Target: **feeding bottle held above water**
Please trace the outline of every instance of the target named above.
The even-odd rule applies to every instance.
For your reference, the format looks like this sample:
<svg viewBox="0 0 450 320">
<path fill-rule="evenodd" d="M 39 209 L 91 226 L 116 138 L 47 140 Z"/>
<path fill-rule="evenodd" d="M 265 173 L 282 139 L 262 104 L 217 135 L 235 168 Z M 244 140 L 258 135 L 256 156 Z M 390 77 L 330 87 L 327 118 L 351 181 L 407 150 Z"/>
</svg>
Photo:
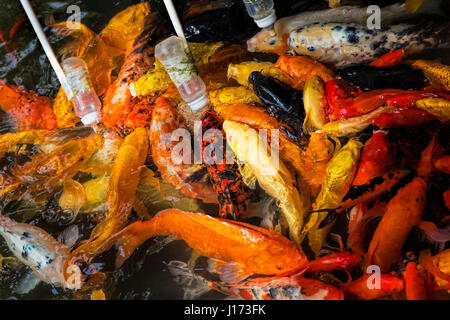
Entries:
<svg viewBox="0 0 450 320">
<path fill-rule="evenodd" d="M 243 0 L 247 10 L 248 14 L 252 17 L 259 28 L 269 28 L 275 23 L 277 19 L 275 11 L 273 8 L 274 4 L 273 0 Z"/>
<path fill-rule="evenodd" d="M 75 57 L 64 59 L 62 66 L 65 75 L 67 79 L 67 83 L 69 87 L 64 89 L 68 98 L 73 104 L 75 112 L 84 125 L 91 125 L 97 123 L 99 120 L 99 113 L 101 109 L 101 103 L 94 89 L 91 81 L 86 63 L 82 59 Z"/>
<path fill-rule="evenodd" d="M 198 75 L 195 65 L 188 50 L 185 40 L 176 36 L 172 36 L 157 44 L 155 48 L 155 55 L 165 68 L 174 84 L 175 84 L 182 98 L 189 106 L 191 110 L 196 111 L 206 107 L 209 103 L 206 87 L 203 81 Z"/>
</svg>

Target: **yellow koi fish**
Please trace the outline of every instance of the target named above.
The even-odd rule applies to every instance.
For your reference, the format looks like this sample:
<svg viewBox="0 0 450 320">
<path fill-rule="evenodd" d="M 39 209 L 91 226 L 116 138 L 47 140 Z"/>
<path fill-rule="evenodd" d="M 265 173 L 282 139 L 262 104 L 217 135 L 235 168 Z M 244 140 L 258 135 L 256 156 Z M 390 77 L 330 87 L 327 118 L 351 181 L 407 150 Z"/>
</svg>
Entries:
<svg viewBox="0 0 450 320">
<path fill-rule="evenodd" d="M 351 140 L 335 154 L 327 166 L 326 170 L 325 179 L 320 192 L 313 205 L 313 210 L 315 211 L 330 208 L 334 208 L 338 207 L 351 186 L 356 170 L 360 154 L 360 151 L 363 146 L 361 142 L 355 140 Z M 327 212 L 313 212 L 310 217 L 308 222 L 305 227 L 305 232 L 308 232 L 309 243 L 312 250 L 317 254 L 326 240 L 326 236 L 332 224 L 319 230 L 319 226 L 323 219 L 327 216 Z"/>
</svg>

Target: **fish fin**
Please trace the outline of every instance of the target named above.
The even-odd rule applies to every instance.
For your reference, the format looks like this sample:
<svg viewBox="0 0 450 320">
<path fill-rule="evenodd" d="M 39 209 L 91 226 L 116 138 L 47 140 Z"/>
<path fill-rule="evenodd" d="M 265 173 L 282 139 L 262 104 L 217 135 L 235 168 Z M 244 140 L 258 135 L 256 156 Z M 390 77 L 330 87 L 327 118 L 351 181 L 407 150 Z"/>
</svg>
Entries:
<svg viewBox="0 0 450 320">
<path fill-rule="evenodd" d="M 200 276 L 196 275 L 191 269 L 190 271 L 187 264 L 183 262 L 179 261 L 170 261 L 167 265 L 169 271 L 172 275 L 175 283 L 179 285 L 183 288 L 184 294 L 183 298 L 189 300 L 195 299 L 200 297 L 211 290 L 211 288 L 208 281 Z"/>
<path fill-rule="evenodd" d="M 193 272 L 197 261 L 201 256 L 196 250 L 193 250 L 190 258 L 187 265 L 189 270 Z"/>
<path fill-rule="evenodd" d="M 303 126 L 303 132 L 307 134 L 311 134 L 310 133 L 315 131 L 315 128 L 312 123 L 311 116 L 311 111 L 309 111 L 306 115 L 304 119 Z"/>
<path fill-rule="evenodd" d="M 438 228 L 433 222 L 423 220 L 419 222 L 417 226 L 419 228 L 423 231 L 435 232 L 439 229 Z"/>
<path fill-rule="evenodd" d="M 222 267 L 222 271 L 220 274 L 220 278 L 223 282 L 228 283 L 236 283 L 241 281 L 245 279 L 251 275 L 242 268 L 242 265 L 232 262 L 226 264 Z"/>
<path fill-rule="evenodd" d="M 220 260 L 211 258 L 209 261 L 209 271 L 219 274 L 221 281 L 228 283 L 236 283 L 242 281 L 252 274 L 246 272 L 244 268 L 240 264 L 233 262 L 227 262 Z"/>
<path fill-rule="evenodd" d="M 18 284 L 14 290 L 14 293 L 22 295 L 30 292 L 39 284 L 41 280 L 36 277 L 33 271 L 30 270 L 21 278 Z"/>
</svg>

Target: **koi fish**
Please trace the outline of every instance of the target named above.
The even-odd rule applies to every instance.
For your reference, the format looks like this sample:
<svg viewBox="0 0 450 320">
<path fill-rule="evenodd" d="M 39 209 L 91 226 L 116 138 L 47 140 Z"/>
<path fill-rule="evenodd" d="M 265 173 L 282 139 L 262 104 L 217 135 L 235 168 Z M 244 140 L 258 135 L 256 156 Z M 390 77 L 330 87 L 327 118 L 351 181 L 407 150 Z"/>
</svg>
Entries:
<svg viewBox="0 0 450 320">
<path fill-rule="evenodd" d="M 325 124 L 320 130 L 327 134 L 332 135 L 339 137 L 348 136 L 353 136 L 361 132 L 371 125 L 373 120 L 378 118 L 381 115 L 387 112 L 396 110 L 392 107 L 378 107 L 378 108 L 368 113 L 361 116 L 347 118 L 343 120 L 332 121 Z"/>
<path fill-rule="evenodd" d="M 371 66 L 379 68 L 385 68 L 394 66 L 401 62 L 402 58 L 403 58 L 405 53 L 404 49 L 398 49 L 400 50 L 391 51 L 383 55 L 369 64 Z"/>
<path fill-rule="evenodd" d="M 11 115 L 18 131 L 24 131 L 34 129 L 43 129 L 52 130 L 57 128 L 56 118 L 52 110 L 52 101 L 49 97 L 41 96 L 34 92 L 29 92 L 20 87 L 6 85 L 3 81 L 0 80 L 0 106 L 3 110 Z"/>
<path fill-rule="evenodd" d="M 450 43 L 447 36 L 449 32 L 450 23 L 439 24 L 430 21 L 422 25 L 400 24 L 390 26 L 382 30 L 371 30 L 356 24 L 324 23 L 304 26 L 291 32 L 288 41 L 289 47 L 299 55 L 305 55 L 313 58 L 323 63 L 328 63 L 340 67 L 352 64 L 363 63 L 369 62 L 389 51 L 401 49 L 405 50 L 406 54 L 413 54 L 429 48 L 446 48 L 450 47 Z"/>
<path fill-rule="evenodd" d="M 262 188 L 270 195 L 279 201 L 279 205 L 286 219 L 289 226 L 290 234 L 291 239 L 298 244 L 301 243 L 303 223 L 307 208 L 307 196 L 302 192 L 300 195 L 295 185 L 296 181 L 294 175 L 291 173 L 283 162 L 276 159 L 272 156 L 273 148 L 269 151 L 266 143 L 258 133 L 252 128 L 237 122 L 226 120 L 223 125 L 227 138 L 228 143 L 238 159 L 243 162 L 248 166 L 255 176 Z"/>
<path fill-rule="evenodd" d="M 316 129 L 322 129 L 328 120 L 328 116 L 326 114 L 327 107 L 328 107 L 325 94 L 324 86 L 323 82 L 319 76 L 310 76 L 306 81 L 304 86 L 303 97 L 305 113 L 305 118 L 303 124 L 303 132 L 312 132 Z"/>
<path fill-rule="evenodd" d="M 56 132 L 48 130 L 29 130 L 15 133 L 7 133 L 0 135 L 0 158 L 3 158 L 6 152 L 10 151 L 17 147 L 17 145 L 24 144 L 31 144 L 40 145 L 49 142 L 50 137 Z"/>
<path fill-rule="evenodd" d="M 176 111 L 165 98 L 160 97 L 156 101 L 156 105 L 153 111 L 150 127 L 150 137 L 153 161 L 158 168 L 164 181 L 173 185 L 183 194 L 189 197 L 200 199 L 209 203 L 217 203 L 217 196 L 212 187 L 202 182 L 188 182 L 192 169 L 192 165 L 180 163 L 176 164 L 173 155 L 173 150 L 178 141 L 172 141 L 172 136 L 176 130 L 182 127 L 181 119 Z M 181 156 L 179 153 L 177 156 Z"/>
<path fill-rule="evenodd" d="M 330 70 L 320 63 L 309 58 L 304 56 L 299 56 L 281 55 L 277 61 L 275 67 L 279 68 L 283 76 L 285 81 L 292 87 L 298 90 L 302 90 L 308 78 L 317 75 L 324 82 L 326 82 L 333 79 L 333 74 Z"/>
<path fill-rule="evenodd" d="M 442 120 L 443 122 L 450 121 L 450 100 L 444 99 L 443 98 L 429 97 L 430 98 L 421 99 L 415 102 L 417 107 L 427 111 L 431 114 Z"/>
<path fill-rule="evenodd" d="M 103 142 L 100 136 L 96 135 L 85 139 L 71 140 L 47 154 L 43 153 L 37 154 L 29 161 L 21 165 L 17 164 L 12 168 L 10 174 L 1 174 L 0 193 L 3 197 L 3 201 L 7 200 L 14 200 L 45 197 L 54 192 L 55 188 L 63 184 L 67 179 L 71 179 L 88 161 L 95 152 L 101 146 Z"/>
<path fill-rule="evenodd" d="M 234 104 L 232 105 L 221 106 L 215 107 L 215 111 L 219 114 L 222 119 L 243 123 L 253 128 L 269 130 L 274 129 L 279 131 L 279 150 L 281 158 L 283 159 L 293 167 L 297 173 L 301 175 L 302 169 L 302 150 L 300 146 L 304 144 L 306 145 L 306 141 L 302 140 L 296 136 L 288 126 L 269 115 L 265 109 L 244 104 Z"/>
<path fill-rule="evenodd" d="M 234 161 L 233 155 L 229 156 L 225 150 L 224 141 L 225 137 L 225 133 L 222 128 L 222 122 L 215 111 L 207 111 L 202 116 L 202 128 L 205 136 L 203 138 L 203 157 L 210 176 L 213 182 L 213 186 L 217 194 L 220 206 L 220 215 L 223 219 L 229 216 L 235 218 L 242 216 L 245 212 L 249 196 L 249 190 L 243 181 L 237 165 Z M 217 144 L 218 142 L 220 145 L 219 149 L 209 150 L 211 144 Z M 231 158 L 234 164 L 228 164 Z"/>
<path fill-rule="evenodd" d="M 153 219 L 146 221 L 139 221 L 130 225 L 108 240 L 104 247 L 109 248 L 116 243 L 119 253 L 115 264 L 119 266 L 133 253 L 135 249 L 148 239 L 160 235 L 173 235 L 182 239 L 200 255 L 212 258 L 211 267 L 220 274 L 221 280 L 227 283 L 236 283 L 253 274 L 270 275 L 279 275 L 297 271 L 308 262 L 304 253 L 298 249 L 295 244 L 277 232 L 248 224 L 240 222 L 216 218 L 200 213 L 185 212 L 177 209 L 170 209 L 159 212 Z"/>
<path fill-rule="evenodd" d="M 400 256 L 401 249 L 411 229 L 420 223 L 425 205 L 427 187 L 425 181 L 421 178 L 417 177 L 413 181 L 401 188 L 393 198 L 389 202 L 385 213 L 380 222 L 370 243 L 368 252 L 365 258 L 364 266 L 374 265 L 378 265 L 384 273 L 388 271 L 391 264 L 395 262 Z"/>
<path fill-rule="evenodd" d="M 392 165 L 393 159 L 390 147 L 390 143 L 387 137 L 387 132 L 379 130 L 374 132 L 372 136 L 366 144 L 361 154 L 361 158 L 358 169 L 356 173 L 353 185 L 361 185 L 365 184 L 374 178 L 380 176 L 388 171 Z"/>
<path fill-rule="evenodd" d="M 361 142 L 355 140 L 351 140 L 343 147 L 337 151 L 327 166 L 325 178 L 320 192 L 313 205 L 313 211 L 329 208 L 338 207 L 351 185 L 355 174 L 360 155 L 360 150 L 363 146 Z M 309 244 L 313 252 L 317 255 L 325 240 L 328 233 L 329 227 L 320 229 L 319 226 L 323 220 L 327 217 L 327 212 L 313 212 L 308 221 L 305 227 L 305 233 L 308 233 Z"/>
<path fill-rule="evenodd" d="M 380 297 L 394 294 L 400 292 L 404 290 L 404 280 L 396 277 L 389 274 L 382 273 L 380 276 L 379 288 L 376 287 L 376 283 L 370 279 L 371 275 L 366 274 L 358 279 L 343 286 L 344 293 L 353 295 L 360 299 L 369 300 L 376 299 Z M 374 287 L 369 289 L 369 284 Z"/>
<path fill-rule="evenodd" d="M 403 171 L 392 172 L 383 176 L 391 168 L 393 159 L 390 148 L 390 144 L 385 131 L 375 131 L 369 141 L 366 143 L 362 152 L 358 168 L 353 181 L 352 186 L 344 198 L 339 210 L 350 207 L 355 204 L 350 213 L 348 229 L 348 236 L 347 243 L 352 250 L 360 255 L 363 255 L 362 243 L 363 241 L 363 234 L 366 229 L 367 219 L 372 216 L 368 211 L 366 202 L 375 199 L 382 193 L 391 189 L 405 174 Z M 362 201 L 365 197 L 368 201 Z"/>
<path fill-rule="evenodd" d="M 319 191 L 320 186 L 322 185 L 325 178 L 326 168 L 328 163 L 333 156 L 334 153 L 339 149 L 339 145 L 335 145 L 331 139 L 329 139 L 328 135 L 319 131 L 317 132 L 311 132 L 308 146 L 302 155 L 303 161 L 302 160 L 303 167 L 301 171 L 303 180 L 311 187 L 311 191 L 313 195 L 316 195 Z"/>
<path fill-rule="evenodd" d="M 405 288 L 406 296 L 407 300 L 425 300 L 426 298 L 425 281 L 418 271 L 417 264 L 411 261 L 407 265 L 403 275 L 405 283 Z"/>
<path fill-rule="evenodd" d="M 15 222 L 15 221 L 0 214 L 0 233 L 3 237 L 12 253 L 23 263 L 29 267 L 37 278 L 53 286 L 60 286 L 67 289 L 71 289 L 75 290 L 81 288 L 82 276 L 81 271 L 78 266 L 71 264 L 67 268 L 68 277 L 64 279 L 63 270 L 63 266 L 67 257 L 69 256 L 70 250 L 64 245 L 56 240 L 45 231 L 37 227 L 28 224 Z"/>
<path fill-rule="evenodd" d="M 156 23 L 152 30 L 144 39 L 140 39 L 136 44 L 133 51 L 129 54 L 121 68 L 118 77 L 110 86 L 107 90 L 103 101 L 102 116 L 102 121 L 104 125 L 115 128 L 121 132 L 123 131 L 127 132 L 139 126 L 149 126 L 150 122 L 153 103 L 145 99 L 133 98 L 130 89 L 130 84 L 134 82 L 144 75 L 148 70 L 152 68 L 154 61 L 154 54 L 155 34 L 158 29 L 158 23 Z"/>
<path fill-rule="evenodd" d="M 93 230 L 89 239 L 75 250 L 71 254 L 66 261 L 64 270 L 66 270 L 67 266 L 82 261 L 89 263 L 97 255 L 103 252 L 102 249 L 103 244 L 113 235 L 122 229 L 127 223 L 132 206 L 139 180 L 141 168 L 143 167 L 147 157 L 149 141 L 146 129 L 142 128 L 138 128 L 127 136 L 121 145 L 115 160 L 113 168 L 110 176 L 106 203 L 108 207 L 108 212 L 106 216 Z"/>
<path fill-rule="evenodd" d="M 256 71 L 251 73 L 248 80 L 252 85 L 252 87 L 256 95 L 262 103 L 270 115 L 274 117 L 278 120 L 287 124 L 292 128 L 297 135 L 301 135 L 300 128 L 300 121 L 303 117 L 303 106 L 300 91 L 294 90 L 282 85 L 274 79 L 263 75 L 260 72 Z"/>
<path fill-rule="evenodd" d="M 325 84 L 325 89 L 328 105 L 328 115 L 331 121 L 339 120 L 343 120 L 347 118 L 366 115 L 368 113 L 386 104 L 387 100 L 392 97 L 403 94 L 409 94 L 412 92 L 398 89 L 382 89 L 374 90 L 362 93 L 359 90 L 357 91 L 348 92 L 341 87 L 336 80 L 330 80 Z"/>
<path fill-rule="evenodd" d="M 382 129 L 397 127 L 421 126 L 436 119 L 436 117 L 430 113 L 426 111 L 419 108 L 410 108 L 408 109 L 402 109 L 386 112 L 380 115 L 372 120 L 372 125 L 376 126 Z"/>
<path fill-rule="evenodd" d="M 443 65 L 436 62 L 424 60 L 414 60 L 411 64 L 412 67 L 423 71 L 426 76 L 432 81 L 430 82 L 436 82 L 444 87 L 448 90 L 450 90 L 450 66 Z"/>
<path fill-rule="evenodd" d="M 295 30 L 304 26 L 311 25 L 319 22 L 324 23 L 338 22 L 339 23 L 356 23 L 362 26 L 365 26 L 370 15 L 365 7 L 360 8 L 352 6 L 343 6 L 337 8 L 322 10 L 302 12 L 296 15 L 278 19 L 274 25 L 275 35 L 264 29 L 247 41 L 248 52 L 270 52 L 282 54 L 289 50 L 287 42 L 290 33 Z M 404 4 L 395 4 L 381 8 L 381 14 L 383 17 L 382 24 L 389 25 L 396 19 L 405 17 L 408 13 L 405 9 Z"/>
</svg>

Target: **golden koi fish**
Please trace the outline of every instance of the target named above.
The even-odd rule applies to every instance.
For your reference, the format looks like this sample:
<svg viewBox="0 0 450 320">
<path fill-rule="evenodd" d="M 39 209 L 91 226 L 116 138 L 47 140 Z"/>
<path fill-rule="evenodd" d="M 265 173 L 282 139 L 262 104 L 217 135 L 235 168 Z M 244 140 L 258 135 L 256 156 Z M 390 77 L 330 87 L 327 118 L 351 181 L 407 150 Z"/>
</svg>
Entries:
<svg viewBox="0 0 450 320">
<path fill-rule="evenodd" d="M 304 193 L 300 195 L 295 186 L 295 178 L 282 161 L 273 159 L 265 141 L 261 141 L 260 135 L 252 128 L 240 123 L 226 120 L 223 125 L 227 138 L 229 144 L 239 160 L 245 163 L 255 175 L 262 188 L 270 195 L 279 201 L 279 205 L 289 225 L 290 233 L 290 237 L 298 244 L 300 244 L 304 217 L 306 211 L 307 197 Z"/>
<path fill-rule="evenodd" d="M 360 154 L 360 151 L 363 146 L 361 142 L 355 140 L 351 140 L 335 154 L 327 166 L 325 178 L 322 188 L 313 205 L 313 211 L 324 209 L 338 207 L 349 189 L 353 180 L 356 170 Z M 327 212 L 313 212 L 305 228 L 305 232 L 308 232 L 309 243 L 311 248 L 317 255 L 323 244 L 326 239 L 326 236 L 331 226 L 319 229 L 319 226 L 323 219 L 327 216 Z"/>
</svg>

